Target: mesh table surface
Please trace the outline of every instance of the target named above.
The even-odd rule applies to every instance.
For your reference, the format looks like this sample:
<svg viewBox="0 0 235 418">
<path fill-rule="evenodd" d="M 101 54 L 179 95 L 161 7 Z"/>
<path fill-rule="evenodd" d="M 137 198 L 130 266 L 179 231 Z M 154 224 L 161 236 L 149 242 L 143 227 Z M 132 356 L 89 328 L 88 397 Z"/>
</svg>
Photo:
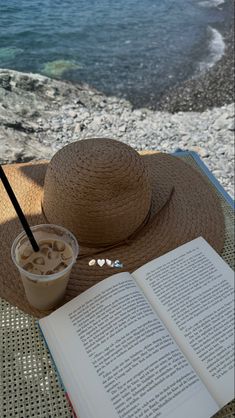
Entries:
<svg viewBox="0 0 235 418">
<path fill-rule="evenodd" d="M 4 300 L 0 298 L 0 418 L 55 418 L 59 417 L 68 418 L 73 417 L 71 409 L 67 401 L 65 393 L 47 348 L 38 327 L 37 321 L 34 317 L 24 313 Z M 222 254 L 223 259 L 234 269 L 234 211 L 222 193 L 218 190 L 216 186 L 213 186 L 221 201 L 225 219 L 225 245 Z M 231 402 L 218 412 L 214 417 L 219 418 L 231 418 L 235 416 L 235 401 Z M 210 181 L 199 163 L 192 153 L 179 153 L 178 156 L 202 172 L 210 183 Z"/>
</svg>

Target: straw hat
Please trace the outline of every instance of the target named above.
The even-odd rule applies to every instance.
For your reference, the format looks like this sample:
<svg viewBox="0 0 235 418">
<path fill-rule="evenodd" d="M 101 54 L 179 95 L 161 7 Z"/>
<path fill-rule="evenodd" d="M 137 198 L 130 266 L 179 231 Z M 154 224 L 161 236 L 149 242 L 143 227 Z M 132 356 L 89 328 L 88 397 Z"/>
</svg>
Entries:
<svg viewBox="0 0 235 418">
<path fill-rule="evenodd" d="M 218 252 L 222 251 L 224 240 L 224 222 L 219 200 L 207 181 L 192 167 L 175 156 L 159 153 L 141 156 L 131 147 L 121 142 L 110 139 L 97 138 L 83 140 L 69 144 L 56 153 L 50 162 L 41 162 L 7 165 L 4 169 L 21 206 L 31 225 L 46 223 L 53 223 L 67 227 L 75 234 L 80 244 L 80 255 L 71 275 L 66 295 L 65 301 L 69 300 L 104 278 L 121 271 L 133 271 L 145 263 L 199 236 L 203 236 Z M 1 240 L 0 287 L 0 296 L 23 309 L 38 316 L 44 315 L 28 305 L 19 276 L 10 258 L 10 248 L 15 237 L 22 229 L 2 184 L 0 184 L 0 236 Z M 119 260 L 123 268 L 112 268 L 105 263 L 102 267 L 98 265 L 89 266 L 90 259 L 111 260 Z"/>
</svg>

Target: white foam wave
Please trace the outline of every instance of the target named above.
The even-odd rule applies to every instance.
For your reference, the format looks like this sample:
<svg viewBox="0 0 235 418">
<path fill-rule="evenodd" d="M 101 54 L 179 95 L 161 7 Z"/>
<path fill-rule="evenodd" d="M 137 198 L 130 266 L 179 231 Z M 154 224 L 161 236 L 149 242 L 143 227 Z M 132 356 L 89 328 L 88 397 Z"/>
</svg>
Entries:
<svg viewBox="0 0 235 418">
<path fill-rule="evenodd" d="M 210 41 L 208 55 L 206 59 L 199 64 L 199 67 L 200 71 L 204 71 L 210 68 L 218 61 L 219 61 L 224 54 L 225 48 L 225 43 L 223 37 L 219 31 L 211 27 L 208 28 L 208 29 L 210 33 Z"/>
<path fill-rule="evenodd" d="M 199 4 L 200 6 L 209 8 L 218 7 L 226 2 L 224 1 L 226 0 L 207 0 L 199 2 Z"/>
</svg>

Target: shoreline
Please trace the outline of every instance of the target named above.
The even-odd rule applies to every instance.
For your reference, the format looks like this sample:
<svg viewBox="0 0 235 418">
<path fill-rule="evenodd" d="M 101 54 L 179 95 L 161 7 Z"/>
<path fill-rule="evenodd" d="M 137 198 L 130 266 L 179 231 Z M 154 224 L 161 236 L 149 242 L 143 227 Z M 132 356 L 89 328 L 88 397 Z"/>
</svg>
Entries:
<svg viewBox="0 0 235 418">
<path fill-rule="evenodd" d="M 223 37 L 225 44 L 225 51 L 223 56 L 213 66 L 203 73 L 198 74 L 198 76 L 179 84 L 169 89 L 161 96 L 159 101 L 155 105 L 150 107 L 153 110 L 166 111 L 171 113 L 192 111 L 202 112 L 215 107 L 220 107 L 234 102 L 234 24 L 232 24 L 229 29 Z"/>
<path fill-rule="evenodd" d="M 235 98 L 234 93 L 234 18 L 223 34 L 217 29 L 210 27 L 211 30 L 217 32 L 222 38 L 225 50 L 221 58 L 210 67 L 210 61 L 200 63 L 206 67 L 192 77 L 183 81 L 176 82 L 173 86 L 168 88 L 161 93 L 154 93 L 154 86 L 153 89 L 153 94 L 140 95 L 139 97 L 135 95 L 128 97 L 120 95 L 108 94 L 98 89 L 90 84 L 72 80 L 64 79 L 60 77 L 51 77 L 41 73 L 33 73 L 29 71 L 21 72 L 25 74 L 32 74 L 50 78 L 52 80 L 70 84 L 76 88 L 83 88 L 93 90 L 106 97 L 115 97 L 120 100 L 128 101 L 134 109 L 140 109 L 144 108 L 155 111 L 163 111 L 171 113 L 193 111 L 203 112 L 214 107 L 220 107 L 224 105 L 233 103 Z M 6 69 L 6 70 L 20 72 L 15 69 Z"/>
<path fill-rule="evenodd" d="M 154 111 L 162 111 L 172 113 L 194 111 L 199 112 L 203 112 L 212 108 L 234 103 L 235 100 L 234 89 L 234 18 L 225 30 L 224 34 L 211 27 L 211 30 L 217 31 L 222 37 L 224 42 L 224 52 L 221 58 L 212 65 L 202 70 L 192 77 L 184 81 L 176 82 L 176 84 L 168 88 L 162 93 L 145 96 L 138 97 L 134 95 L 125 97 L 121 95 L 108 94 L 89 84 L 84 83 L 85 86 L 100 92 L 100 94 L 107 97 L 115 97 L 121 100 L 128 101 L 132 106 L 134 110 L 142 109 L 146 109 Z M 75 86 L 80 86 L 84 84 L 72 80 L 53 78 L 55 80 L 70 83 Z"/>
</svg>

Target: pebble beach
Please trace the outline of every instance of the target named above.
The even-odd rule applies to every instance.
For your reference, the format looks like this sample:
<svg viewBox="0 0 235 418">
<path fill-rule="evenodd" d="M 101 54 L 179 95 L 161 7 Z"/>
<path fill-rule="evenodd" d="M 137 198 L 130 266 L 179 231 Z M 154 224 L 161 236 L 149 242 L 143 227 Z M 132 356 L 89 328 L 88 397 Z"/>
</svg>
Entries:
<svg viewBox="0 0 235 418">
<path fill-rule="evenodd" d="M 228 29 L 224 36 L 225 49 L 224 54 L 221 59 L 205 72 L 203 72 L 179 85 L 177 85 L 163 94 L 158 103 L 155 104 L 155 109 L 172 112 L 185 111 L 197 111 L 202 112 L 208 109 L 212 109 L 215 107 L 221 107 L 225 104 L 232 103 L 234 102 L 234 25 L 231 25 Z"/>
</svg>

